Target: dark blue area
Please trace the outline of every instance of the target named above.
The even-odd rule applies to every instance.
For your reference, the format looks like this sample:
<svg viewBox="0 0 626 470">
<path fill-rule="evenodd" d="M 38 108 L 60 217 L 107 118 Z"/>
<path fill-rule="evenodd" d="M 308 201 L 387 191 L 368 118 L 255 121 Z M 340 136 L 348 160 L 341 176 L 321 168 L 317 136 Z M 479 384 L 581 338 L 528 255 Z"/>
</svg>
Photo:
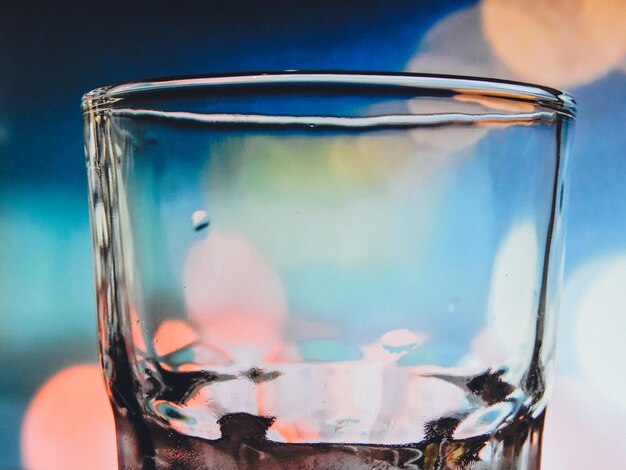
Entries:
<svg viewBox="0 0 626 470">
<path fill-rule="evenodd" d="M 0 70 L 0 118 L 7 127 L 11 140 L 1 148 L 0 178 L 42 183 L 52 180 L 73 185 L 85 185 L 79 102 L 82 93 L 101 85 L 149 77 L 236 71 L 300 69 L 372 70 L 401 71 L 428 27 L 448 11 L 473 2 L 430 0 L 419 2 L 400 0 L 389 2 L 367 0 L 355 3 L 275 1 L 257 2 L 178 2 L 174 8 L 170 2 L 80 3 L 71 5 L 55 2 L 43 3 L 35 9 L 17 3 L 0 6 L 0 63 L 11 65 Z"/>
</svg>

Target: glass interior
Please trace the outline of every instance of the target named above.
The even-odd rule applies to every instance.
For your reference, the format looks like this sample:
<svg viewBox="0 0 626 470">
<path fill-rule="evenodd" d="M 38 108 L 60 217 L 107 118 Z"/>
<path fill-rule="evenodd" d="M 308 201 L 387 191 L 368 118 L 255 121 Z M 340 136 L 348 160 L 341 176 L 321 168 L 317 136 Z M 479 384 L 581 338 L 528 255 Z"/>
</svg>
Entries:
<svg viewBox="0 0 626 470">
<path fill-rule="evenodd" d="M 268 418 L 266 438 L 277 443 L 358 443 L 376 445 L 405 445 L 429 440 L 441 419 L 455 421 L 447 437 L 460 440 L 493 435 L 510 424 L 539 416 L 545 407 L 552 363 L 555 309 L 560 280 L 563 202 L 567 167 L 562 150 L 575 109 L 570 97 L 557 91 L 529 85 L 455 77 L 318 74 L 279 74 L 143 82 L 96 90 L 84 98 L 102 356 L 114 408 L 134 407 L 146 423 L 212 442 L 224 437 L 223 417 L 241 414 Z"/>
</svg>

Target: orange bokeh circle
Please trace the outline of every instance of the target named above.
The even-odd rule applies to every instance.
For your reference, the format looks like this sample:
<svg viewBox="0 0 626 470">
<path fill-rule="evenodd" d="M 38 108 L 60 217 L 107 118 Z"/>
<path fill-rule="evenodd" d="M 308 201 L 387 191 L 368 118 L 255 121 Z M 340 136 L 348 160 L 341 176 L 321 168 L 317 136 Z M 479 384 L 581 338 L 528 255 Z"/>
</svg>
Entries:
<svg viewBox="0 0 626 470">
<path fill-rule="evenodd" d="M 571 86 L 584 84 L 601 76 L 620 64 L 626 52 L 626 0 L 482 0 L 481 13 L 485 37 L 493 50 L 506 65 L 523 79 L 553 86 Z"/>
<path fill-rule="evenodd" d="M 29 470 L 113 470 L 117 469 L 117 459 L 114 420 L 101 373 L 97 365 L 81 364 L 69 367 L 57 373 L 38 390 L 28 408 L 21 428 L 21 453 L 23 467 Z"/>
</svg>

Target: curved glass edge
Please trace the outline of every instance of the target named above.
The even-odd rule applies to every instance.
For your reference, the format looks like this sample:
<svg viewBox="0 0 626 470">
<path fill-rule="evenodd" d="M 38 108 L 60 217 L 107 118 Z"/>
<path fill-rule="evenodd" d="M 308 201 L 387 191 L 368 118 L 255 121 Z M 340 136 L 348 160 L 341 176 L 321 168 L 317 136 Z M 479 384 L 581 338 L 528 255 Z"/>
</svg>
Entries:
<svg viewBox="0 0 626 470">
<path fill-rule="evenodd" d="M 127 96 L 149 92 L 225 86 L 252 85 L 288 85 L 293 84 L 385 86 L 423 90 L 448 90 L 455 93 L 466 93 L 480 96 L 529 101 L 556 111 L 561 116 L 571 120 L 575 119 L 577 109 L 575 100 L 571 94 L 553 88 L 521 82 L 487 78 L 465 76 L 430 74 L 357 72 L 316 72 L 284 71 L 280 72 L 268 72 L 175 77 L 133 82 L 96 88 L 85 94 L 82 98 L 83 113 L 95 108 L 106 109 Z"/>
</svg>

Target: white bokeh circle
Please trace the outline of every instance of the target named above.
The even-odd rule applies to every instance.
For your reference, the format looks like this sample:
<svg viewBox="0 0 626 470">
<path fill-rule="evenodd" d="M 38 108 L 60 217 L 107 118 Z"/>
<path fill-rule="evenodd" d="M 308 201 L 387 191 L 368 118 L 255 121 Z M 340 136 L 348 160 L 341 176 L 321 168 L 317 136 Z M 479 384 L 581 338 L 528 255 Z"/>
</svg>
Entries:
<svg viewBox="0 0 626 470">
<path fill-rule="evenodd" d="M 575 320 L 573 336 L 578 365 L 585 378 L 607 399 L 620 408 L 626 410 L 626 403 L 623 396 L 626 388 L 626 368 L 624 364 L 626 357 L 626 342 L 624 336 L 626 329 L 626 254 L 622 253 L 608 260 L 586 287 L 575 310 Z"/>
</svg>

